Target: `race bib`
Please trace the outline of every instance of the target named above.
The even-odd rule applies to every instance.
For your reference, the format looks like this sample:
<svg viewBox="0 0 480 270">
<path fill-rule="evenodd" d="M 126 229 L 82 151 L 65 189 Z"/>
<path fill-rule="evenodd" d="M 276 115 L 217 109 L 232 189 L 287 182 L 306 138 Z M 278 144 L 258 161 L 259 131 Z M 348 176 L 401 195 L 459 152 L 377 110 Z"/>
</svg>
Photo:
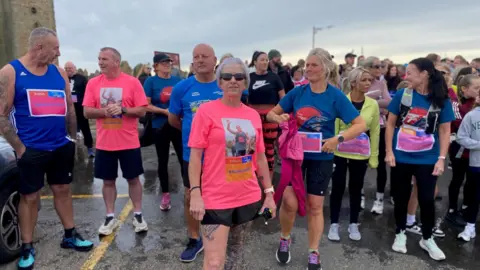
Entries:
<svg viewBox="0 0 480 270">
<path fill-rule="evenodd" d="M 351 140 L 347 141 L 345 141 L 337 146 L 337 151 L 340 153 L 350 154 L 362 156 L 366 157 L 370 157 L 371 153 L 370 142 L 368 135 L 366 133 L 362 133 L 357 137 Z"/>
<path fill-rule="evenodd" d="M 318 132 L 317 133 L 309 132 L 300 132 L 299 130 L 298 134 L 301 138 L 302 140 L 303 150 L 304 152 L 315 153 L 321 153 L 322 147 L 322 133 Z"/>
<path fill-rule="evenodd" d="M 27 94 L 29 111 L 31 117 L 37 117 L 60 116 L 65 117 L 67 112 L 66 105 L 66 99 L 65 92 L 61 90 L 50 90 L 30 89 L 26 89 Z"/>
<path fill-rule="evenodd" d="M 400 151 L 407 152 L 421 152 L 428 151 L 432 149 L 435 142 L 434 136 L 431 134 L 427 134 L 424 130 L 420 129 L 410 126 L 401 126 L 398 132 L 396 149 Z"/>
<path fill-rule="evenodd" d="M 78 101 L 77 95 L 73 94 L 72 95 L 72 101 L 73 103 L 77 103 Z"/>
<path fill-rule="evenodd" d="M 251 154 L 246 156 L 234 157 L 226 157 L 226 181 L 229 182 L 247 181 L 252 179 L 252 158 Z"/>
</svg>

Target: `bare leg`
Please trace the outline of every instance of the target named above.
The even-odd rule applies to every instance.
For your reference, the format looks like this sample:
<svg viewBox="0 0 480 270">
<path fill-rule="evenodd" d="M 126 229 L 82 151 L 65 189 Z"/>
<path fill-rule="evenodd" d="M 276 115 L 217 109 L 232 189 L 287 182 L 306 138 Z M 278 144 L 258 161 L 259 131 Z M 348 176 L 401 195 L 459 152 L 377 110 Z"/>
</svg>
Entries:
<svg viewBox="0 0 480 270">
<path fill-rule="evenodd" d="M 27 195 L 21 195 L 19 203 L 19 221 L 21 234 L 21 238 L 23 243 L 33 243 L 33 233 L 37 222 L 38 216 L 38 201 L 39 193 L 35 192 Z"/>
<path fill-rule="evenodd" d="M 224 270 L 234 270 L 241 269 L 241 266 L 245 266 L 243 254 L 244 242 L 247 232 L 251 225 L 251 221 L 243 224 L 235 226 L 230 229 L 230 237 L 227 248 L 227 254 L 225 266 Z"/>
<path fill-rule="evenodd" d="M 54 205 L 57 213 L 65 229 L 70 229 L 74 227 L 73 208 L 72 196 L 70 186 L 69 184 L 63 184 L 61 185 L 51 185 L 51 189 L 54 195 Z"/>
<path fill-rule="evenodd" d="M 129 190 L 129 195 L 132 202 L 134 208 L 134 212 L 141 212 L 142 210 L 142 201 L 143 187 L 138 177 L 131 179 L 128 180 Z"/>
<path fill-rule="evenodd" d="M 220 270 L 224 269 L 225 260 L 228 238 L 230 228 L 222 225 L 202 225 L 202 235 L 204 247 L 204 257 L 203 270 Z"/>
<path fill-rule="evenodd" d="M 190 211 L 190 192 L 188 188 L 185 188 L 184 199 L 184 213 L 187 223 L 187 232 L 190 238 L 197 239 L 201 238 L 200 237 L 199 233 L 200 229 L 200 222 L 194 219 L 191 215 L 189 209 Z"/>
<path fill-rule="evenodd" d="M 113 214 L 115 211 L 114 206 L 115 208 L 115 201 L 117 197 L 117 191 L 116 189 L 115 180 L 104 180 L 104 182 L 102 190 L 104 200 L 106 208 L 106 213 L 109 214 Z"/>
<path fill-rule="evenodd" d="M 320 240 L 323 233 L 324 227 L 323 205 L 324 201 L 324 196 L 320 196 L 308 194 L 307 199 L 307 210 L 308 224 L 308 228 L 309 248 L 312 249 L 318 250 Z"/>
<path fill-rule="evenodd" d="M 283 194 L 282 203 L 280 208 L 279 217 L 280 222 L 281 226 L 281 234 L 285 237 L 289 236 L 294 225 L 295 220 L 298 207 L 298 202 L 295 194 L 292 187 L 288 186 L 285 190 Z"/>
</svg>

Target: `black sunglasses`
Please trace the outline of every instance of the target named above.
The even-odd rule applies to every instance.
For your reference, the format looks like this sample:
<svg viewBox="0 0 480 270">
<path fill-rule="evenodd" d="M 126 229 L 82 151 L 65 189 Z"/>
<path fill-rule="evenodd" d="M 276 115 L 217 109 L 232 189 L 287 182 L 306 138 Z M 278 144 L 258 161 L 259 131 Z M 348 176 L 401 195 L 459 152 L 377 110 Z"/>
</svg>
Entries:
<svg viewBox="0 0 480 270">
<path fill-rule="evenodd" d="M 246 75 L 242 73 L 234 73 L 236 74 L 228 73 L 221 73 L 220 76 L 221 79 L 226 81 L 230 81 L 233 77 L 235 80 L 236 81 L 241 81 L 246 79 Z"/>
<path fill-rule="evenodd" d="M 378 69 L 386 67 L 383 65 L 373 65 L 372 68 Z"/>
</svg>

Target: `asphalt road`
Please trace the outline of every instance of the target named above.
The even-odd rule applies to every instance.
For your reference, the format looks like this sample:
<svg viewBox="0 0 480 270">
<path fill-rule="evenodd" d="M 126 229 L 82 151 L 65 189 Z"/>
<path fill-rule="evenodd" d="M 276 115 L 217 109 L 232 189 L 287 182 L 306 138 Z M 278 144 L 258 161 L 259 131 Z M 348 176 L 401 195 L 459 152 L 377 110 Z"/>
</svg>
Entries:
<svg viewBox="0 0 480 270">
<path fill-rule="evenodd" d="M 35 244 L 37 252 L 36 269 L 164 269 L 168 270 L 181 269 L 201 269 L 203 255 L 191 264 L 184 264 L 177 260 L 187 241 L 183 215 L 183 190 L 179 166 L 175 156 L 171 156 L 169 167 L 173 206 L 170 212 L 159 211 L 159 183 L 156 177 L 156 159 L 153 147 L 143 149 L 145 174 L 143 178 L 145 191 L 143 205 L 143 212 L 150 229 L 145 235 L 135 235 L 132 224 L 131 204 L 126 196 L 128 189 L 126 181 L 120 177 L 117 181 L 119 197 L 116 202 L 116 214 L 126 220 L 114 237 L 99 239 L 97 233 L 98 228 L 104 220 L 105 209 L 101 193 L 102 180 L 93 178 L 93 162 L 80 156 L 76 166 L 74 182 L 72 186 L 73 192 L 77 197 L 74 201 L 75 219 L 78 229 L 85 237 L 94 241 L 96 249 L 88 253 L 81 253 L 60 249 L 59 243 L 63 233 L 63 229 L 54 209 L 50 191 L 47 187 L 42 192 L 42 206 L 35 237 Z M 438 263 L 432 260 L 428 256 L 418 245 L 421 236 L 408 235 L 408 254 L 404 255 L 393 252 L 391 248 L 394 236 L 393 206 L 386 202 L 383 216 L 373 216 L 367 211 L 361 214 L 360 220 L 361 224 L 362 240 L 354 243 L 348 239 L 348 201 L 346 192 L 342 210 L 341 223 L 341 243 L 332 243 L 326 237 L 329 222 L 328 197 L 325 206 L 326 229 L 321 242 L 321 256 L 324 269 L 402 269 L 480 269 L 480 241 L 463 243 L 455 239 L 460 230 L 447 224 L 443 224 L 448 237 L 436 241 L 448 257 L 446 261 Z M 242 269 L 305 269 L 307 257 L 307 229 L 306 218 L 298 218 L 293 231 L 292 260 L 288 266 L 283 267 L 276 262 L 275 255 L 279 237 L 279 224 L 277 220 L 271 221 L 266 227 L 262 220 L 257 220 L 249 234 L 245 253 L 246 263 Z M 440 180 L 442 201 L 436 203 L 438 215 L 445 213 L 447 198 L 447 188 L 451 175 L 449 170 Z M 371 208 L 375 192 L 375 171 L 368 171 L 365 187 L 367 199 L 367 209 Z M 0 269 L 16 269 L 15 263 L 0 266 Z"/>
</svg>

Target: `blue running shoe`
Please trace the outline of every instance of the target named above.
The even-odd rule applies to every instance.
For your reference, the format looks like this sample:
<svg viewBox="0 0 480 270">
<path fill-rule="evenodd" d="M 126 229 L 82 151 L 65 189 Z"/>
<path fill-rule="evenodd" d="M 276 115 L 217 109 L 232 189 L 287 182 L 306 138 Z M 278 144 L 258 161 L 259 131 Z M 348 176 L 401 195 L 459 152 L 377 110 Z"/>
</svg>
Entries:
<svg viewBox="0 0 480 270">
<path fill-rule="evenodd" d="M 35 260 L 35 252 L 34 248 L 30 245 L 29 247 L 23 249 L 21 253 L 21 256 L 18 262 L 18 269 L 21 270 L 29 270 L 33 269 Z"/>
<path fill-rule="evenodd" d="M 92 148 L 88 148 L 88 152 L 89 158 L 91 158 L 95 157 L 95 153 L 93 149 Z"/>
<path fill-rule="evenodd" d="M 180 261 L 188 263 L 194 261 L 199 253 L 204 250 L 203 249 L 203 243 L 201 239 L 201 238 L 198 240 L 190 238 L 186 248 L 182 253 L 180 257 Z"/>
<path fill-rule="evenodd" d="M 64 237 L 61 243 L 61 247 L 65 249 L 73 249 L 77 251 L 84 251 L 82 252 L 90 251 L 93 247 L 93 243 L 87 240 L 84 240 L 82 236 L 78 233 L 74 231 L 71 238 L 66 238 Z"/>
</svg>

